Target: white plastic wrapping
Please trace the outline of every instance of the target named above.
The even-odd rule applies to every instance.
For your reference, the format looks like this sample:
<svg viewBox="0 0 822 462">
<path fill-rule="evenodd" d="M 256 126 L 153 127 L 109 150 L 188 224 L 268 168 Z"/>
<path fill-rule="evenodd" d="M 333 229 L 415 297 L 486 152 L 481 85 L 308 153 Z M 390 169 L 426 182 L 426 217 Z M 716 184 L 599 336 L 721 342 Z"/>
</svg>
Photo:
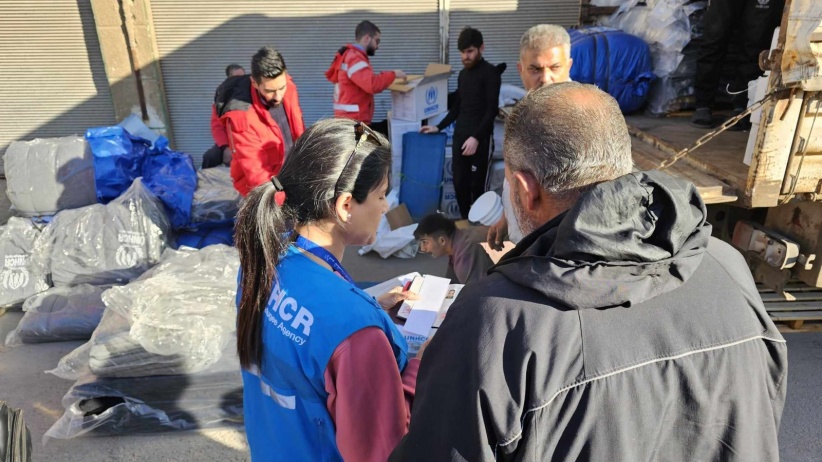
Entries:
<svg viewBox="0 0 822 462">
<path fill-rule="evenodd" d="M 386 259 L 392 256 L 400 258 L 414 258 L 418 251 L 418 245 L 412 233 L 416 228 L 416 224 L 392 230 L 385 216 L 382 216 L 377 232 L 374 243 L 361 247 L 358 252 L 360 256 L 372 251 L 377 252 L 382 258 Z M 389 211 L 399 205 L 398 194 L 395 189 L 387 197 L 388 207 Z"/>
<path fill-rule="evenodd" d="M 90 433 L 97 435 L 143 434 L 208 428 L 243 423 L 242 379 L 235 344 L 231 342 L 221 357 L 219 362 L 206 371 L 190 375 L 157 376 L 118 378 L 83 377 L 75 383 L 63 398 L 64 414 L 44 435 L 43 444 L 52 438 L 67 439 Z"/>
<path fill-rule="evenodd" d="M 27 298 L 45 290 L 50 286 L 43 262 L 33 256 L 33 248 L 36 240 L 40 234 L 39 228 L 32 223 L 30 219 L 11 217 L 6 225 L 0 227 L 0 306 L 15 306 L 20 304 Z"/>
<path fill-rule="evenodd" d="M 5 343 L 8 348 L 25 343 L 41 343 L 88 339 L 100 322 L 105 306 L 100 295 L 108 288 L 84 284 L 74 287 L 63 287 L 53 288 L 28 298 L 23 305 L 24 315 L 15 330 L 9 333 Z"/>
<path fill-rule="evenodd" d="M 89 342 L 63 358 L 52 374 L 77 381 L 63 399 L 65 414 L 45 433 L 44 442 L 51 438 L 70 438 L 91 432 L 95 434 L 133 434 L 205 428 L 242 421 L 242 381 L 236 349 L 236 309 L 234 305 L 239 258 L 235 248 L 219 245 L 201 249 L 167 250 L 159 264 L 128 285 L 107 290 L 102 297 L 106 305 L 102 320 Z"/>
<path fill-rule="evenodd" d="M 234 219 L 239 209 L 241 197 L 233 185 L 233 181 L 230 175 L 230 170 L 226 167 L 216 167 L 197 171 L 198 183 L 197 188 L 194 193 L 191 214 L 192 223 L 221 222 Z"/>
<path fill-rule="evenodd" d="M 38 216 L 53 215 L 62 210 L 81 207 L 96 203 L 96 193 L 92 152 L 82 136 L 69 136 L 61 138 L 36 139 L 31 141 L 18 141 L 11 143 L 4 156 L 5 170 L 8 197 L 19 214 L 25 216 Z"/>
<path fill-rule="evenodd" d="M 126 192 L 106 205 L 96 204 L 78 209 L 61 211 L 44 230 L 36 244 L 36 253 L 47 261 L 54 286 L 68 286 L 86 283 L 95 285 L 122 284 L 134 279 L 157 263 L 169 243 L 167 235 L 170 225 L 162 204 L 143 184 L 139 177 Z"/>
<path fill-rule="evenodd" d="M 214 245 L 201 250 L 167 250 L 160 264 L 126 286 L 115 287 L 105 292 L 102 297 L 106 307 L 102 320 L 88 343 L 65 356 L 51 373 L 66 379 L 75 380 L 89 374 L 101 377 L 133 377 L 195 373 L 210 368 L 220 359 L 222 353 L 233 337 L 236 326 L 236 308 L 234 304 L 239 259 L 236 249 L 222 245 Z"/>
<path fill-rule="evenodd" d="M 606 26 L 618 28 L 626 32 L 640 37 L 649 44 L 652 57 L 653 71 L 659 78 L 652 84 L 647 108 L 652 114 L 659 115 L 682 109 L 672 102 L 678 98 L 691 95 L 695 73 L 695 56 L 686 57 L 682 52 L 694 37 L 690 17 L 693 13 L 706 7 L 707 2 L 691 2 L 687 0 L 628 0 L 609 18 L 603 22 Z"/>
</svg>

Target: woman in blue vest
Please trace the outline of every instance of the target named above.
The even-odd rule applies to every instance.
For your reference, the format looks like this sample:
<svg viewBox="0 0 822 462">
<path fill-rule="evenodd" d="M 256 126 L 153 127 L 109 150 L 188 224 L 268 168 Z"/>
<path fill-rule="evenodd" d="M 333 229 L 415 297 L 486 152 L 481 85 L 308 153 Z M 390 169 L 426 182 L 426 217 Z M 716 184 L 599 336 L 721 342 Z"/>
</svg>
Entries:
<svg viewBox="0 0 822 462">
<path fill-rule="evenodd" d="M 345 246 L 372 243 L 382 215 L 386 212 L 391 166 L 391 152 L 387 142 L 363 124 L 341 118 L 318 122 L 296 141 L 279 175 L 249 193 L 238 215 L 235 240 L 240 254 L 241 270 L 238 294 L 238 352 L 243 369 L 245 426 L 253 461 L 281 460 L 306 461 L 332 460 L 384 461 L 407 430 L 421 351 L 414 360 L 406 357 L 407 346 L 401 334 L 377 301 L 356 287 L 341 263 Z"/>
</svg>

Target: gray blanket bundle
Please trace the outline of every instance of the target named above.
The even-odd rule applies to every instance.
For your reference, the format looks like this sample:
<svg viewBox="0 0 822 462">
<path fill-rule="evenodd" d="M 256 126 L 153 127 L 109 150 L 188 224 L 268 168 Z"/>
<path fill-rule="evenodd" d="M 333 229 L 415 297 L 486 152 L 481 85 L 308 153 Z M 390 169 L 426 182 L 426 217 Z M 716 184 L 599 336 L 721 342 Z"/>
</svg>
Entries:
<svg viewBox="0 0 822 462">
<path fill-rule="evenodd" d="M 6 347 L 24 344 L 53 342 L 89 339 L 101 320 L 105 306 L 102 300 L 102 294 L 109 286 L 93 286 L 84 284 L 76 287 L 61 287 L 53 288 L 28 298 L 23 305 L 24 315 L 16 329 L 9 333 L 6 339 Z"/>
<path fill-rule="evenodd" d="M 30 219 L 11 217 L 6 225 L 0 227 L 0 307 L 7 306 L 18 306 L 27 298 L 45 290 L 50 286 L 45 268 L 40 260 L 33 255 L 33 251 L 36 240 L 40 234 L 38 227 L 34 225 Z"/>
<path fill-rule="evenodd" d="M 167 236 L 170 226 L 162 204 L 143 184 L 139 177 L 125 193 L 107 205 L 97 204 L 77 209 L 61 211 L 45 229 L 37 243 L 39 253 L 47 255 L 52 279 L 55 286 L 71 286 L 85 283 L 95 285 L 122 284 L 132 280 L 156 264 L 169 244 Z"/>
<path fill-rule="evenodd" d="M 48 138 L 13 142 L 6 151 L 4 158 L 8 197 L 17 212 L 24 216 L 44 216 L 53 215 L 62 210 L 82 207 L 97 203 L 94 172 L 93 156 L 86 140 L 81 135 L 58 138 Z"/>
</svg>

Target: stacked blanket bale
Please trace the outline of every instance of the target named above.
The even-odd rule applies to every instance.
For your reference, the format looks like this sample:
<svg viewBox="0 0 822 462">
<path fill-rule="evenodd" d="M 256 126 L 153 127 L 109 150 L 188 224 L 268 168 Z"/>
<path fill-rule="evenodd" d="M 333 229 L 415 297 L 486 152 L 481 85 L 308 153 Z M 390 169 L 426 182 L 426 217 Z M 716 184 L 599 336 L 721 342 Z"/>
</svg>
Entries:
<svg viewBox="0 0 822 462">
<path fill-rule="evenodd" d="M 110 289 L 102 295 L 106 308 L 102 320 L 89 342 L 64 357 L 52 373 L 66 379 L 77 381 L 64 398 L 65 414 L 46 434 L 46 438 L 70 438 L 93 430 L 97 433 L 135 433 L 202 428 L 238 421 L 242 415 L 242 383 L 235 345 L 236 309 L 234 305 L 239 258 L 235 249 L 219 244 L 200 250 L 167 250 L 159 264 L 127 285 Z"/>
</svg>

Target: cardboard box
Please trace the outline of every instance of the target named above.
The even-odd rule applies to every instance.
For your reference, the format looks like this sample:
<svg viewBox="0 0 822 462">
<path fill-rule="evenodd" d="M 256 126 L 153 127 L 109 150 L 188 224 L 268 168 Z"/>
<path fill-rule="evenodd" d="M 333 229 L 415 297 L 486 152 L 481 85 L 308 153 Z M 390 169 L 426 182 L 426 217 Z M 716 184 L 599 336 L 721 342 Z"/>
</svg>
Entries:
<svg viewBox="0 0 822 462">
<path fill-rule="evenodd" d="M 414 223 L 405 204 L 401 204 L 385 214 L 386 219 L 392 231 L 405 226 L 408 226 Z"/>
<path fill-rule="evenodd" d="M 412 132 L 418 132 L 421 125 L 419 121 L 413 122 L 406 121 L 393 118 L 391 112 L 389 112 L 388 124 L 389 134 L 389 140 L 391 144 L 392 156 L 392 189 L 399 191 L 401 186 L 402 158 L 402 138 L 405 133 Z"/>
<path fill-rule="evenodd" d="M 497 194 L 501 195 L 504 181 L 505 179 L 505 165 L 503 160 L 493 160 L 489 166 L 487 190 L 497 192 Z"/>
<path fill-rule="evenodd" d="M 467 229 L 471 227 L 472 226 L 469 220 L 465 219 L 460 219 L 455 222 L 455 225 L 457 229 Z"/>
<path fill-rule="evenodd" d="M 493 146 L 492 159 L 503 159 L 503 151 L 504 133 L 505 123 L 499 119 L 495 119 L 494 123 L 493 132 Z"/>
<path fill-rule="evenodd" d="M 453 123 L 447 127 L 439 133 L 445 133 L 447 136 L 446 146 L 448 147 L 452 146 L 453 142 L 453 138 L 455 126 L 455 123 Z M 447 112 L 431 117 L 427 121 L 427 125 L 436 126 L 447 116 Z"/>
<path fill-rule="evenodd" d="M 451 71 L 451 66 L 446 64 L 429 63 L 424 75 L 409 75 L 405 81 L 397 80 L 388 88 L 392 91 L 392 112 L 395 119 L 418 122 L 424 119 L 443 113 L 447 111 L 448 81 Z"/>
<path fill-rule="evenodd" d="M 453 188 L 453 167 L 452 158 L 451 154 L 450 149 L 446 149 L 446 155 L 443 167 L 443 185 L 451 185 Z"/>
<path fill-rule="evenodd" d="M 446 217 L 453 219 L 460 219 L 461 217 L 453 185 L 444 185 L 443 188 L 440 210 Z"/>
</svg>

